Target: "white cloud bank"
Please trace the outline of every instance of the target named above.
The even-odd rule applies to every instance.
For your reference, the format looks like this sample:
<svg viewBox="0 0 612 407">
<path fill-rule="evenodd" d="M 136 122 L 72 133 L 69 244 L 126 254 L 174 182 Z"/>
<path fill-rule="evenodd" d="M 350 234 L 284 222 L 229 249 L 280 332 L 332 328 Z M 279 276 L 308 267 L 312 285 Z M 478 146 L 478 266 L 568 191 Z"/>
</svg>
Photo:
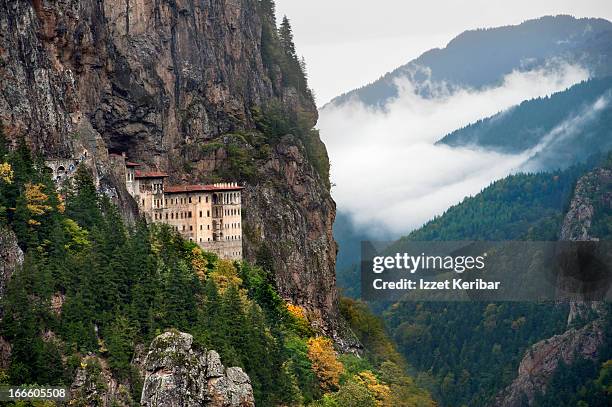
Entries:
<svg viewBox="0 0 612 407">
<path fill-rule="evenodd" d="M 399 97 L 387 105 L 385 111 L 369 108 L 358 102 L 350 103 L 339 107 L 329 106 L 321 111 L 318 126 L 330 156 L 332 181 L 335 185 L 332 192 L 340 210 L 351 214 L 357 228 L 369 228 L 373 236 L 390 233 L 395 236 L 404 235 L 468 196 L 477 193 L 493 181 L 514 172 L 529 159 L 530 154 L 505 155 L 489 151 L 435 146 L 435 142 L 451 131 L 515 105 L 524 100 L 551 94 L 588 78 L 588 72 L 580 67 L 566 64 L 556 65 L 529 72 L 514 72 L 506 76 L 500 86 L 482 90 L 460 89 L 452 93 L 440 92 L 431 98 L 424 98 L 416 94 L 411 83 L 406 80 L 398 82 Z"/>
</svg>

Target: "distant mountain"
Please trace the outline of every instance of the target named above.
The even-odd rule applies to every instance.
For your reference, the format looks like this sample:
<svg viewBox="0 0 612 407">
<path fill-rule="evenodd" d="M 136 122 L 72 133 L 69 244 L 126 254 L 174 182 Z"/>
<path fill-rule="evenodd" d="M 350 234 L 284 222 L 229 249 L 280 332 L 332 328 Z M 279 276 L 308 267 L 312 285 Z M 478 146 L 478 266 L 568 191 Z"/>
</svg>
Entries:
<svg viewBox="0 0 612 407">
<path fill-rule="evenodd" d="M 530 169 L 544 170 L 549 169 L 562 168 L 584 159 L 596 152 L 612 150 L 612 76 L 583 82 L 551 96 L 526 101 L 515 107 L 452 132 L 438 142 L 452 146 L 475 146 L 507 153 L 518 153 L 534 148 L 535 155 L 529 165 Z"/>
<path fill-rule="evenodd" d="M 543 380 L 526 381 L 531 391 L 530 398 L 539 397 L 544 401 L 530 404 L 536 406 L 570 406 L 583 405 L 579 401 L 586 398 L 591 406 L 604 405 L 608 397 L 603 388 L 596 383 L 602 363 L 612 355 L 611 340 L 607 345 L 593 340 L 588 347 L 578 348 L 582 337 L 598 337 L 590 327 L 582 328 L 591 321 L 586 318 L 568 323 L 569 308 L 567 304 L 546 302 L 430 302 L 400 301 L 381 312 L 401 352 L 421 376 L 426 374 L 439 406 L 522 406 L 528 403 L 495 402 L 497 394 L 516 380 L 522 359 L 547 360 L 547 363 L 532 363 L 533 368 L 520 370 L 519 377 L 554 377 L 548 384 Z M 578 191 L 588 191 L 596 197 L 589 201 L 579 196 L 579 203 L 592 205 L 588 216 L 580 221 L 590 226 L 585 230 L 606 240 L 612 231 L 612 209 L 609 205 L 609 172 L 612 167 L 612 154 L 606 162 L 602 156 L 595 157 L 587 163 L 552 173 L 524 174 L 513 175 L 494 183 L 475 196 L 468 198 L 402 239 L 417 241 L 462 240 L 558 240 L 572 212 L 576 217 L 575 202 Z M 515 400 L 524 383 L 519 380 L 504 395 L 505 399 Z M 560 349 L 573 357 L 566 359 L 567 365 L 558 364 Z M 606 167 L 591 172 L 592 166 Z M 571 345 L 559 346 L 562 339 Z M 584 361 L 577 356 L 589 353 Z M 584 386 L 588 391 L 579 390 Z"/>
<path fill-rule="evenodd" d="M 427 96 L 430 92 L 428 79 L 438 84 L 444 82 L 450 87 L 465 86 L 476 88 L 492 85 L 499 82 L 503 76 L 515 70 L 529 70 L 542 65 L 548 60 L 555 57 L 579 63 L 590 69 L 592 76 L 603 76 L 612 74 L 612 23 L 604 19 L 588 18 L 579 19 L 565 15 L 559 16 L 548 16 L 526 21 L 518 25 L 466 31 L 451 40 L 445 48 L 429 50 L 417 58 L 389 73 L 372 83 L 334 98 L 329 104 L 340 105 L 350 100 L 357 99 L 370 106 L 384 106 L 389 100 L 397 95 L 395 80 L 402 77 L 409 77 L 417 86 L 417 90 Z"/>
</svg>

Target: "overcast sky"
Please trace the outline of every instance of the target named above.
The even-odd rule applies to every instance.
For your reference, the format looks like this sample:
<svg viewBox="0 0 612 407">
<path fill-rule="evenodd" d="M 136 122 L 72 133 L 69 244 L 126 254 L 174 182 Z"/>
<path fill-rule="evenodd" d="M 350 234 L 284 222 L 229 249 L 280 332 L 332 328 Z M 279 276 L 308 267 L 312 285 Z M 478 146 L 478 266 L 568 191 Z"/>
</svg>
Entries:
<svg viewBox="0 0 612 407">
<path fill-rule="evenodd" d="M 579 17 L 601 17 L 612 21 L 612 0 L 482 0 L 429 0 L 422 2 L 399 0 L 379 0 L 375 1 L 357 0 L 276 0 L 279 21 L 285 13 L 291 20 L 298 53 L 304 56 L 307 62 L 310 84 L 317 96 L 317 104 L 321 106 L 337 95 L 373 81 L 385 73 L 405 63 L 431 48 L 445 46 L 448 41 L 464 30 L 513 24 L 545 15 L 570 14 Z"/>
</svg>

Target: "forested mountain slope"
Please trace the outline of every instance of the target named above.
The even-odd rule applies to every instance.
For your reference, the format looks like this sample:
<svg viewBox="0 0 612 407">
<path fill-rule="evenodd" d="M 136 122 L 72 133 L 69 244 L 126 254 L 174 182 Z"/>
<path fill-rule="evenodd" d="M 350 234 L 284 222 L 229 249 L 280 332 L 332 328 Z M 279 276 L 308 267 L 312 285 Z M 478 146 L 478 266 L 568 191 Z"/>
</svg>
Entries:
<svg viewBox="0 0 612 407">
<path fill-rule="evenodd" d="M 451 133 L 441 139 L 439 143 L 454 146 L 464 146 L 489 149 L 512 154 L 533 151 L 533 157 L 527 165 L 533 170 L 564 168 L 593 154 L 612 149 L 612 130 L 609 125 L 612 120 L 612 76 L 584 82 L 550 96 L 527 101 L 491 117 L 483 119 Z"/>
<path fill-rule="evenodd" d="M 366 105 L 382 107 L 391 99 L 397 96 L 398 92 L 395 81 L 400 78 L 410 78 L 421 94 L 429 95 L 428 81 L 432 80 L 434 86 L 444 84 L 450 88 L 457 87 L 479 88 L 496 84 L 507 74 L 514 70 L 528 70 L 542 65 L 547 60 L 553 58 L 581 64 L 588 68 L 593 76 L 603 76 L 612 74 L 611 67 L 612 22 L 602 19 L 579 19 L 569 16 L 548 16 L 526 21 L 518 25 L 466 31 L 451 40 L 445 48 L 429 50 L 414 60 L 386 74 L 376 81 L 363 87 L 346 93 L 333 99 L 329 104 L 340 105 L 352 100 L 360 101 Z"/>
<path fill-rule="evenodd" d="M 532 345 L 555 335 L 580 335 L 571 329 L 580 329 L 589 319 L 574 319 L 568 328 L 567 323 L 570 308 L 568 304 L 537 303 L 430 303 L 398 302 L 384 312 L 384 317 L 401 351 L 420 373 L 420 383 L 429 383 L 436 398 L 444 406 L 467 405 L 474 406 L 499 405 L 503 400 L 494 401 L 498 394 L 515 380 L 521 363 Z M 561 172 L 514 175 L 494 183 L 476 196 L 468 198 L 404 238 L 412 240 L 558 240 L 577 180 L 589 171 L 590 166 L 582 165 Z M 555 394 L 565 391 L 567 383 L 581 383 L 590 386 L 588 395 L 576 393 L 579 386 L 573 387 L 572 400 L 578 401 L 582 398 L 603 406 L 607 398 L 604 387 L 596 382 L 598 375 L 603 374 L 603 364 L 610 356 L 607 342 L 597 344 L 598 353 L 584 353 L 584 361 L 577 356 L 564 359 L 559 370 L 552 369 L 523 397 L 518 389 L 504 406 L 518 406 L 529 399 L 530 405 L 547 406 L 550 400 L 560 400 Z M 595 204 L 598 208 L 592 230 L 609 237 L 609 217 L 612 211 L 607 199 L 597 199 Z M 608 193 L 609 184 L 602 184 L 602 193 Z M 549 352 L 544 345 L 534 351 Z M 602 321 L 603 326 L 609 330 L 609 322 Z M 580 350 L 570 355 L 582 354 Z"/>
</svg>

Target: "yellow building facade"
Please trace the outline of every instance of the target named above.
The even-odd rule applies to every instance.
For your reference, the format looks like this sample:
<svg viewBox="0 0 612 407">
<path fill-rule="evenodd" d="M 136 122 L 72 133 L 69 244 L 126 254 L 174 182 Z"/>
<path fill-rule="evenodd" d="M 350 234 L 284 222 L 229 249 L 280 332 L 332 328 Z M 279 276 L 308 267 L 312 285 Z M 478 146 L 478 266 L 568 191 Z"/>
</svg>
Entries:
<svg viewBox="0 0 612 407">
<path fill-rule="evenodd" d="M 165 181 L 168 175 L 162 172 L 139 170 L 140 164 L 125 161 L 125 170 L 126 188 L 136 201 L 140 211 L 148 221 L 169 224 L 186 239 L 194 242 L 207 251 L 214 252 L 222 258 L 237 260 L 242 259 L 242 187 L 235 183 L 219 183 L 208 185 L 166 185 Z"/>
</svg>

